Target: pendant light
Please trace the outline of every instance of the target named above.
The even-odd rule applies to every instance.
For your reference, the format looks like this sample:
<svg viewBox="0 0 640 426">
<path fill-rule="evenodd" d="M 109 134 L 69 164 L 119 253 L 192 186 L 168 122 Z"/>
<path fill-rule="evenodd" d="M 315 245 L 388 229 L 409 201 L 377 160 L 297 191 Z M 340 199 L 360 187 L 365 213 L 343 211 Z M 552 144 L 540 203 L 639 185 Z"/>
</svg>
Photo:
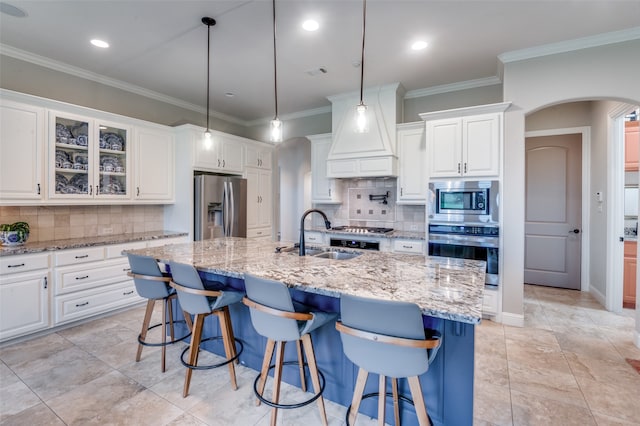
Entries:
<svg viewBox="0 0 640 426">
<path fill-rule="evenodd" d="M 270 123 L 270 140 L 273 142 L 281 142 L 283 138 L 283 124 L 278 115 L 278 102 L 277 79 L 276 43 L 276 17 L 275 0 L 272 0 L 273 20 L 273 53 L 274 75 L 274 88 L 275 110 L 275 117 Z"/>
<path fill-rule="evenodd" d="M 363 0 L 363 16 L 362 39 L 361 59 L 360 63 L 361 67 L 360 96 L 360 102 L 356 108 L 356 132 L 360 133 L 364 133 L 368 132 L 367 106 L 363 101 L 363 90 L 364 68 L 365 39 L 366 27 L 366 0 Z"/>
<path fill-rule="evenodd" d="M 207 91 L 206 112 L 206 130 L 204 134 L 205 138 L 205 147 L 210 149 L 212 142 L 211 142 L 210 119 L 209 105 L 210 99 L 210 34 L 211 26 L 215 25 L 216 21 L 212 18 L 208 17 L 203 17 L 201 21 L 203 24 L 207 25 L 207 86 L 206 93 Z"/>
</svg>

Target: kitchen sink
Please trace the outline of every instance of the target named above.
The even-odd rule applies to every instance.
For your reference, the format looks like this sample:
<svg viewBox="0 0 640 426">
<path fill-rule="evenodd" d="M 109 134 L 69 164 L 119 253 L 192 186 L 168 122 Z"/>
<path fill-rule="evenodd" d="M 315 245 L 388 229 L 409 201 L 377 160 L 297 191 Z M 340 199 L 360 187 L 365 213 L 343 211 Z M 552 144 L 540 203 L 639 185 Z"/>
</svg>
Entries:
<svg viewBox="0 0 640 426">
<path fill-rule="evenodd" d="M 346 260 L 354 258 L 362 254 L 358 252 L 350 252 L 330 251 L 326 251 L 312 256 L 314 257 L 340 260 Z"/>
<path fill-rule="evenodd" d="M 306 247 L 305 250 L 306 256 L 314 256 L 318 254 L 324 253 L 325 251 L 324 249 L 315 247 Z M 282 248 L 281 251 L 283 253 L 287 253 L 294 254 L 298 255 L 299 251 L 299 247 L 288 247 L 286 248 Z"/>
</svg>

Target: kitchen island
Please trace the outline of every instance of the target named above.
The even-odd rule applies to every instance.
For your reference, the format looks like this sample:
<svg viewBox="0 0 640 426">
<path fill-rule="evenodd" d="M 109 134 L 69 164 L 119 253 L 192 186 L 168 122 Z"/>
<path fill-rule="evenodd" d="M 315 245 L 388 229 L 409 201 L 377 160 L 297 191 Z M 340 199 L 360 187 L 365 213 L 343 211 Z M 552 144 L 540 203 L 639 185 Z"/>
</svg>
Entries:
<svg viewBox="0 0 640 426">
<path fill-rule="evenodd" d="M 366 297 L 413 302 L 421 307 L 425 326 L 440 331 L 443 337 L 441 347 L 429 371 L 420 378 L 430 416 L 435 425 L 471 425 L 473 416 L 474 327 L 481 319 L 485 263 L 477 261 L 352 250 L 347 251 L 361 254 L 354 258 L 346 260 L 329 259 L 312 256 L 300 257 L 292 246 L 279 250 L 275 249 L 287 244 L 235 238 L 227 238 L 199 242 L 136 250 L 131 253 L 151 256 L 162 262 L 177 262 L 193 264 L 209 288 L 228 287 L 244 291 L 243 276 L 247 273 L 282 282 L 290 287 L 294 300 L 328 312 L 339 312 L 339 295 L 352 294 Z M 325 398 L 346 406 L 350 404 L 358 369 L 344 357 L 339 335 L 331 324 L 314 332 L 313 337 L 319 366 L 326 378 Z M 259 371 L 266 340 L 254 331 L 250 321 L 248 310 L 243 304 L 233 306 L 231 313 L 235 335 L 244 342 L 244 351 L 240 357 L 241 363 Z M 375 417 L 377 411 L 375 398 L 364 401 L 360 411 Z M 417 424 L 412 407 L 403 407 L 403 424 Z M 284 373 L 283 380 L 299 386 L 297 369 Z M 211 316 L 204 333 L 216 334 L 217 325 Z M 375 392 L 377 383 L 371 378 L 365 392 Z M 295 351 L 292 345 L 285 355 L 288 359 L 295 359 Z M 205 348 L 221 354 L 223 349 L 212 345 Z M 401 393 L 409 394 L 406 384 L 402 380 Z"/>
</svg>

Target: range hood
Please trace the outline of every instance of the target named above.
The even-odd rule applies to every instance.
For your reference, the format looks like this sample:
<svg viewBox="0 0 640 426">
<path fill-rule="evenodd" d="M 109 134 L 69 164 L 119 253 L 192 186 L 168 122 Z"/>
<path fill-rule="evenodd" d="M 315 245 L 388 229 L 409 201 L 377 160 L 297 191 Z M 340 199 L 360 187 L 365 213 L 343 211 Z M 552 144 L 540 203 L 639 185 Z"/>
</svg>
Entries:
<svg viewBox="0 0 640 426">
<path fill-rule="evenodd" d="M 405 91 L 399 82 L 398 83 L 366 89 L 363 94 L 363 99 L 368 108 L 369 131 L 365 133 L 359 133 L 355 131 L 355 109 L 359 102 L 359 93 L 352 93 L 327 97 L 332 103 L 332 129 L 333 141 L 328 155 L 327 166 L 327 178 L 381 177 L 397 176 L 396 125 L 402 115 L 402 103 Z"/>
</svg>

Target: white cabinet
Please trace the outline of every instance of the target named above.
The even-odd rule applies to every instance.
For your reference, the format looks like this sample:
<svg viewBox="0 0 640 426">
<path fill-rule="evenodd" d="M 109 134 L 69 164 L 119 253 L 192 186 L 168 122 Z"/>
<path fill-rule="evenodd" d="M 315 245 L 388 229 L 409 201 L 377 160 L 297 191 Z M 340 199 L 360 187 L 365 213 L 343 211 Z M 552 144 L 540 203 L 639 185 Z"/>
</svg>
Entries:
<svg viewBox="0 0 640 426">
<path fill-rule="evenodd" d="M 204 138 L 204 130 L 194 126 L 189 126 L 188 131 L 193 147 L 193 168 L 198 170 L 240 174 L 243 170 L 244 144 L 242 138 L 216 131 L 211 131 L 211 138 Z"/>
<path fill-rule="evenodd" d="M 36 107 L 24 104 L 3 100 L 0 106 L 0 202 L 4 204 L 13 201 L 25 202 L 42 200 L 44 195 L 43 178 L 45 127 L 45 112 L 43 108 Z"/>
<path fill-rule="evenodd" d="M 136 129 L 135 160 L 135 188 L 134 199 L 149 202 L 158 202 L 165 203 L 174 201 L 175 173 L 174 167 L 175 149 L 175 142 L 173 134 L 169 130 L 141 127 Z"/>
<path fill-rule="evenodd" d="M 426 172 L 426 148 L 425 127 L 423 122 L 413 123 L 398 125 L 397 132 L 397 138 L 399 162 L 398 193 L 398 204 L 425 204 L 428 185 L 428 178 Z"/>
<path fill-rule="evenodd" d="M 498 312 L 498 303 L 499 293 L 498 289 L 489 288 L 485 287 L 483 294 L 483 307 L 482 309 L 483 315 L 492 316 L 496 315 Z"/>
<path fill-rule="evenodd" d="M 131 168 L 130 153 L 131 126 L 58 111 L 49 111 L 49 155 L 48 160 L 49 198 L 82 201 L 94 201 L 98 199 L 119 200 L 130 200 L 129 177 Z"/>
<path fill-rule="evenodd" d="M 392 243 L 392 251 L 398 253 L 402 253 L 418 255 L 425 255 L 425 245 L 424 241 L 409 239 L 394 239 Z"/>
<path fill-rule="evenodd" d="M 261 237 L 266 235 L 271 236 L 272 216 L 272 173 L 271 171 L 250 167 L 246 167 L 245 176 L 247 180 L 247 237 Z"/>
<path fill-rule="evenodd" d="M 322 134 L 318 135 L 306 136 L 311 142 L 311 156 L 312 178 L 312 195 L 311 200 L 313 203 L 334 204 L 338 204 L 342 203 L 342 195 L 340 183 L 335 179 L 327 178 L 327 160 L 332 141 L 332 134 Z"/>
<path fill-rule="evenodd" d="M 499 176 L 503 134 L 503 119 L 504 111 L 510 106 L 510 102 L 492 104 L 419 114 L 426 124 L 427 163 L 429 167 L 429 177 L 433 178 L 466 177 L 478 177 Z"/>
<path fill-rule="evenodd" d="M 305 231 L 305 244 L 311 245 L 315 244 L 316 245 L 327 245 L 325 234 L 321 232 L 313 231 Z"/>
<path fill-rule="evenodd" d="M 273 149 L 270 147 L 263 147 L 252 144 L 247 144 L 246 147 L 245 166 L 250 167 L 255 167 L 270 170 L 272 169 L 272 153 Z"/>
<path fill-rule="evenodd" d="M 24 335 L 48 328 L 50 324 L 49 317 L 49 287 L 50 283 L 49 260 L 49 254 L 31 254 L 3 257 L 0 262 L 0 341 Z"/>
</svg>

